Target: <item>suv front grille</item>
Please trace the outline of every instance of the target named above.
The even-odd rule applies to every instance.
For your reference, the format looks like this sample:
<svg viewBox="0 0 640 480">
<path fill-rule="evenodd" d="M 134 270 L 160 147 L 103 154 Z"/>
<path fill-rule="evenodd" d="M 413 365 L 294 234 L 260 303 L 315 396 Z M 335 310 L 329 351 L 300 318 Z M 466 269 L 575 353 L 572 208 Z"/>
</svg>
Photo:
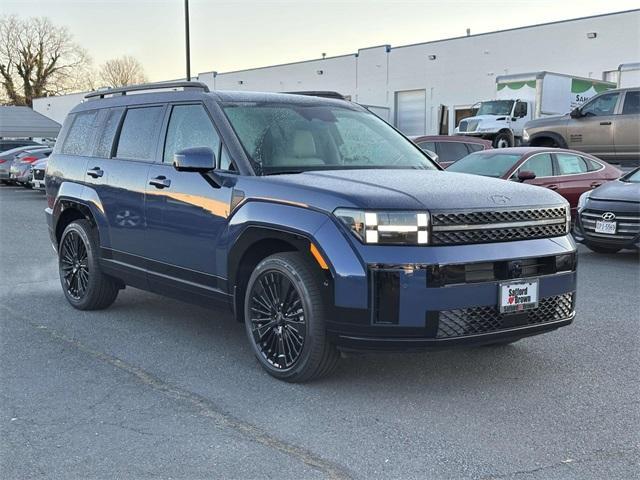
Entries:
<svg viewBox="0 0 640 480">
<path fill-rule="evenodd" d="M 496 306 L 485 306 L 443 311 L 438 312 L 438 327 L 436 337 L 441 339 L 458 337 L 495 332 L 519 326 L 532 326 L 567 319 L 571 316 L 574 309 L 574 293 L 569 293 L 542 299 L 537 308 L 517 314 L 501 314 Z"/>
<path fill-rule="evenodd" d="M 566 220 L 567 210 L 563 207 L 544 208 L 459 212 L 436 212 L 431 214 L 432 228 L 432 244 L 437 245 L 486 243 L 560 236 L 567 234 L 567 225 Z"/>
<path fill-rule="evenodd" d="M 580 218 L 585 235 L 601 238 L 606 238 L 623 241 L 631 240 L 640 233 L 640 213 L 635 214 L 628 212 L 617 214 L 615 220 L 616 224 L 616 234 L 603 234 L 595 232 L 596 221 L 601 220 L 605 211 L 585 210 L 580 213 Z"/>
</svg>

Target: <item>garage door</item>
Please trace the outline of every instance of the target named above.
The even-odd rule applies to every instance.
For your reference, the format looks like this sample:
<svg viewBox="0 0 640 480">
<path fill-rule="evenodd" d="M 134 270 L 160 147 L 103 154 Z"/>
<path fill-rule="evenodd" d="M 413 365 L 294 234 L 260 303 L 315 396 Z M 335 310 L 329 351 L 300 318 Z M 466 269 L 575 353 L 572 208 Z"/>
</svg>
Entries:
<svg viewBox="0 0 640 480">
<path fill-rule="evenodd" d="M 426 90 L 412 90 L 410 91 L 404 91 L 396 92 L 395 97 L 395 126 L 406 135 L 421 135 L 426 133 Z"/>
</svg>

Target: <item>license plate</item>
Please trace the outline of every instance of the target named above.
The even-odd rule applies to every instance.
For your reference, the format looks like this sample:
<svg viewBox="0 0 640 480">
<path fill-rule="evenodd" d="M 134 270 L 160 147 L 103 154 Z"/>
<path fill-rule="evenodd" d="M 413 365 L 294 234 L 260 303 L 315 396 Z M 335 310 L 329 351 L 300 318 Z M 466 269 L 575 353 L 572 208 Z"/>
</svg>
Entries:
<svg viewBox="0 0 640 480">
<path fill-rule="evenodd" d="M 617 225 L 615 221 L 596 220 L 595 231 L 597 233 L 611 234 L 615 234 Z"/>
<path fill-rule="evenodd" d="M 533 280 L 521 281 L 515 282 L 501 283 L 499 289 L 499 308 L 501 313 L 514 313 L 536 308 L 538 305 L 538 279 Z"/>
</svg>

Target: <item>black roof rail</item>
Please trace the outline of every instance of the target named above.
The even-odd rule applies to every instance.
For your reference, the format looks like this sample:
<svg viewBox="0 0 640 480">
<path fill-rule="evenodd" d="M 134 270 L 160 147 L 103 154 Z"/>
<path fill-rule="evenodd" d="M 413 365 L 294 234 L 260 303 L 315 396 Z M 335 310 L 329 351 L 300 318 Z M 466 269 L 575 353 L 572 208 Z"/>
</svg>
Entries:
<svg viewBox="0 0 640 480">
<path fill-rule="evenodd" d="M 202 89 L 205 93 L 210 91 L 207 85 L 201 82 L 189 81 L 175 81 L 173 82 L 165 82 L 149 83 L 129 86 L 116 88 L 110 88 L 102 90 L 97 90 L 84 96 L 85 99 L 97 98 L 103 98 L 107 95 L 125 95 L 129 92 L 138 91 L 163 89 L 184 88 L 197 88 Z"/>
<path fill-rule="evenodd" d="M 340 93 L 333 91 L 292 91 L 290 92 L 282 92 L 280 93 L 291 94 L 309 96 L 313 96 L 327 98 L 343 100 L 348 99 Z"/>
</svg>

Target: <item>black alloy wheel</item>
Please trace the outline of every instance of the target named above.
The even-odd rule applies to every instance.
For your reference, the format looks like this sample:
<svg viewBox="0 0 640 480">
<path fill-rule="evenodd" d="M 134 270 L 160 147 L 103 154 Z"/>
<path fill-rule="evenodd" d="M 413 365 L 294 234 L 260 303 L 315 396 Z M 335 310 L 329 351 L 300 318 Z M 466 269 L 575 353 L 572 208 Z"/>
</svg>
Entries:
<svg viewBox="0 0 640 480">
<path fill-rule="evenodd" d="M 90 270 L 89 272 L 87 248 L 79 234 L 75 231 L 71 231 L 65 236 L 61 245 L 60 262 L 61 271 L 65 284 L 66 291 L 69 296 L 76 300 L 80 300 L 86 293 L 89 281 Z"/>
<path fill-rule="evenodd" d="M 299 358 L 305 343 L 306 333 L 306 325 L 305 314 L 300 294 L 289 277 L 278 271 L 272 270 L 262 273 L 254 284 L 250 294 L 251 328 L 255 344 L 266 361 L 275 368 L 283 370 L 292 367 Z"/>
</svg>

